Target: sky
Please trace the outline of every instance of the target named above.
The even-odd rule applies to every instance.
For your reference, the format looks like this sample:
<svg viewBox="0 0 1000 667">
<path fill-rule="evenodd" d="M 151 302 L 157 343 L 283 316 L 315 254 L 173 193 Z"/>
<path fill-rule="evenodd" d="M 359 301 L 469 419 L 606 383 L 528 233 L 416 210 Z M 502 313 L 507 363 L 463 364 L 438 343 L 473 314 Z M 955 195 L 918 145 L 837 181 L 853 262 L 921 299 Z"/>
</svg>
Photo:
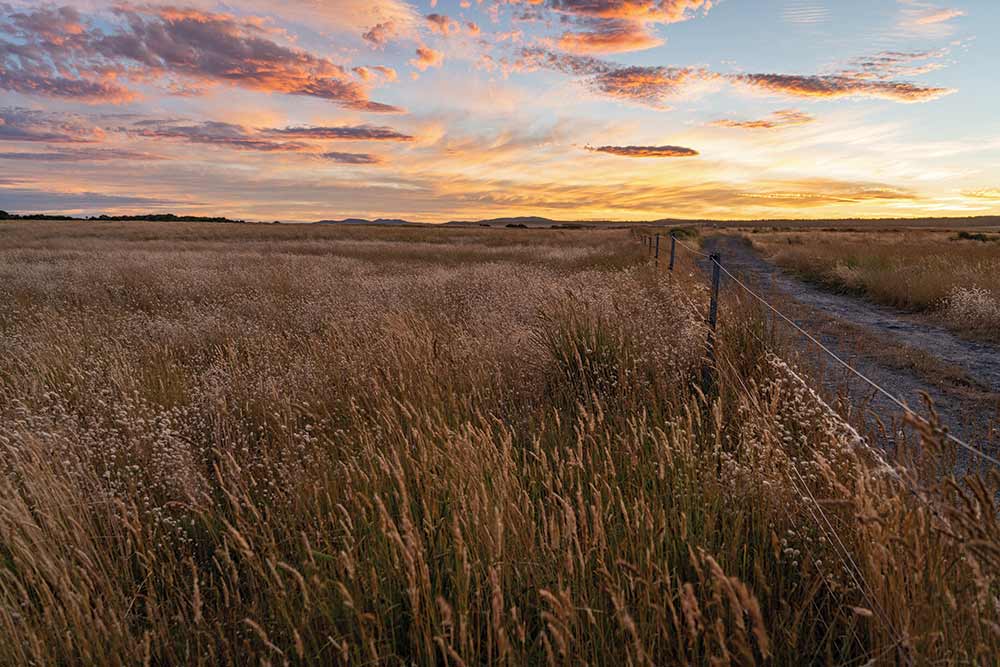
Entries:
<svg viewBox="0 0 1000 667">
<path fill-rule="evenodd" d="M 0 210 L 84 215 L 156 212 L 291 221 L 357 217 L 437 222 L 523 215 L 579 220 L 725 219 L 1000 215 L 1000 89 L 994 81 L 1000 59 L 1000 3 L 995 0 L 221 0 L 82 0 L 50 4 L 33 0 L 0 0 Z"/>
</svg>

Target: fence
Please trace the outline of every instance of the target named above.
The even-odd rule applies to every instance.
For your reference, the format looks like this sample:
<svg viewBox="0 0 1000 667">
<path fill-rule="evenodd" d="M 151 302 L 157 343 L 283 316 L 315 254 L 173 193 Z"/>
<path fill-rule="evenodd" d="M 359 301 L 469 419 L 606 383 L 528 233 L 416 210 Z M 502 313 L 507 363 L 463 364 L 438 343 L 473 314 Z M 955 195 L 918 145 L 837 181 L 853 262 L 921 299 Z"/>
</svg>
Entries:
<svg viewBox="0 0 1000 667">
<path fill-rule="evenodd" d="M 706 361 L 702 373 L 702 386 L 707 391 L 716 383 L 716 342 L 721 282 L 721 275 L 725 274 L 736 286 L 805 338 L 831 359 L 902 410 L 909 418 L 922 425 L 938 432 L 949 441 L 983 460 L 1000 467 L 1000 460 L 959 438 L 948 431 L 936 429 L 930 421 L 912 409 L 903 401 L 857 369 L 751 288 L 725 267 L 719 253 L 705 253 L 681 241 L 672 231 L 669 236 L 670 246 L 669 271 L 675 270 L 678 247 L 694 255 L 708 260 L 712 267 L 710 304 L 707 322 L 709 331 L 706 346 Z M 660 263 L 660 234 L 643 236 L 650 255 L 655 257 L 657 268 Z"/>
<path fill-rule="evenodd" d="M 900 408 L 913 420 L 941 433 L 948 440 L 981 459 L 1000 467 L 1000 461 L 948 432 L 938 430 L 925 418 L 914 411 L 901 400 L 850 364 L 741 280 L 724 266 L 720 253 L 705 253 L 681 241 L 671 232 L 669 271 L 675 270 L 678 247 L 696 256 L 709 261 L 712 267 L 710 304 L 708 318 L 708 339 L 702 381 L 706 388 L 716 381 L 716 357 L 715 350 L 718 321 L 721 275 L 725 274 L 737 287 L 766 308 L 828 356 Z M 904 632 L 894 624 L 864 572 L 854 558 L 820 500 L 816 498 L 794 460 L 790 460 L 789 482 L 800 495 L 817 528 L 831 544 L 845 572 L 857 588 L 874 614 L 896 638 L 897 662 L 901 664 L 913 664 L 912 658 L 905 649 L 908 643 Z M 905 474 L 905 470 L 892 466 L 870 445 L 864 437 L 829 406 L 801 376 L 775 357 L 829 415 L 837 419 L 852 436 L 855 443 L 874 456 L 881 469 L 888 472 L 908 494 L 924 507 L 949 531 L 950 525 L 916 480 Z M 645 241 L 659 268 L 660 258 L 660 234 Z"/>
</svg>

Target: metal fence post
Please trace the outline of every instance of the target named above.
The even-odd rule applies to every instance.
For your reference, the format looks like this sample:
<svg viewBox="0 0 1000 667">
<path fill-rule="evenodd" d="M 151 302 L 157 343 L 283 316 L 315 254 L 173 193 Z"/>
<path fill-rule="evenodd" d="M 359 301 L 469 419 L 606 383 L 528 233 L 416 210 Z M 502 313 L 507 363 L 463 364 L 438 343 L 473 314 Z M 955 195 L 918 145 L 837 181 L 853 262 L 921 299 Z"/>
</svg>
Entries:
<svg viewBox="0 0 1000 667">
<path fill-rule="evenodd" d="M 674 269 L 675 264 L 676 248 L 676 237 L 672 232 L 670 236 L 671 240 L 670 259 L 669 266 L 669 270 L 672 272 Z"/>
<path fill-rule="evenodd" d="M 711 300 L 708 321 L 709 326 L 706 361 L 702 373 L 702 386 L 704 393 L 708 394 L 714 383 L 715 376 L 716 356 L 715 352 L 718 315 L 718 301 L 721 279 L 721 255 L 716 253 L 709 255 L 713 270 L 712 277 Z"/>
</svg>

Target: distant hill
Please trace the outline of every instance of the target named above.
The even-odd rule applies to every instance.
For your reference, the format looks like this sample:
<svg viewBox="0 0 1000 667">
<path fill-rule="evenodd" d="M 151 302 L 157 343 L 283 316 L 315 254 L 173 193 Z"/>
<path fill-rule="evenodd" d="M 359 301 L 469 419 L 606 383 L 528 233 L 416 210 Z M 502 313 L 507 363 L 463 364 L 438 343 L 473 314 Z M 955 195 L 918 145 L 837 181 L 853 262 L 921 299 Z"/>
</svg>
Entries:
<svg viewBox="0 0 1000 667">
<path fill-rule="evenodd" d="M 321 220 L 314 224 L 329 225 L 363 225 L 386 226 L 399 226 L 422 225 L 425 223 L 416 223 L 401 219 L 385 219 L 381 218 L 374 220 L 370 220 L 358 218 L 350 218 L 342 220 Z"/>
<path fill-rule="evenodd" d="M 454 221 L 446 223 L 446 226 L 504 226 L 510 224 L 521 224 L 529 226 L 551 226 L 559 223 L 554 220 L 542 217 L 534 216 L 528 216 L 524 217 L 511 217 L 497 218 L 474 221 Z"/>
</svg>

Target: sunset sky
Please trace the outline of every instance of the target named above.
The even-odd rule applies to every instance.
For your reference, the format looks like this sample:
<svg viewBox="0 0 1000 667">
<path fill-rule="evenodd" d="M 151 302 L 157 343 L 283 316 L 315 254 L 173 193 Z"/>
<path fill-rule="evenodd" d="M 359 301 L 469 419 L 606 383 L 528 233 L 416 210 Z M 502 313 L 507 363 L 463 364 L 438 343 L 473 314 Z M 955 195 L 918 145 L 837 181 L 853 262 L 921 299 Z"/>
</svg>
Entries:
<svg viewBox="0 0 1000 667">
<path fill-rule="evenodd" d="M 431 222 L 513 215 L 540 215 L 563 219 L 854 217 L 1000 214 L 1000 91 L 995 70 L 1000 59 L 1000 3 L 995 0 L 538 0 L 179 0 L 175 2 L 91 0 L 52 4 L 31 0 L 0 0 L 0 210 L 79 214 L 161 212 L 297 221 L 346 217 L 397 217 Z"/>
</svg>

